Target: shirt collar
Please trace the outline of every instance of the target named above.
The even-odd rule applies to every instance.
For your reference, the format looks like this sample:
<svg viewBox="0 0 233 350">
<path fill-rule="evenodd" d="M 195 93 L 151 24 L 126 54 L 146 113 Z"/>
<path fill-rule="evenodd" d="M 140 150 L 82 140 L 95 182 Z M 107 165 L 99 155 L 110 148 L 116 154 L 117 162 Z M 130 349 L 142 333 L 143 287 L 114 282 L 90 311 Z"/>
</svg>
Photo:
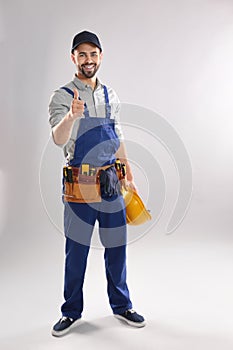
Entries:
<svg viewBox="0 0 233 350">
<path fill-rule="evenodd" d="M 75 73 L 73 80 L 74 85 L 80 90 L 85 90 L 87 85 L 82 82 L 76 75 Z M 102 86 L 102 85 L 99 79 L 97 77 L 96 86 L 95 90 L 96 90 L 100 87 Z"/>
</svg>

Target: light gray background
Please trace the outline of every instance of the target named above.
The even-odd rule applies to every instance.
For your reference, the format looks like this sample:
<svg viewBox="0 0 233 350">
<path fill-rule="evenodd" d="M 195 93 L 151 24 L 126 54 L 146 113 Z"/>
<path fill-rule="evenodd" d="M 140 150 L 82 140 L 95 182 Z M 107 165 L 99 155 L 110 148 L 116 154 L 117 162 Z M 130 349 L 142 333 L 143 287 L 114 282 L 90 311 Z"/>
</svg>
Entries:
<svg viewBox="0 0 233 350">
<path fill-rule="evenodd" d="M 232 136 L 233 46 L 233 0 L 196 0 L 92 1 L 7 1 L 0 2 L 1 92 L 0 238 L 1 280 L 0 349 L 84 349 L 180 349 L 199 350 L 232 349 L 233 282 L 232 211 L 233 140 Z M 177 182 L 173 182 L 170 174 L 175 173 L 174 167 L 165 154 L 160 166 L 165 172 L 167 191 L 163 214 L 152 231 L 128 247 L 128 280 L 135 308 L 145 316 L 149 324 L 145 329 L 137 330 L 124 326 L 112 317 L 107 298 L 103 262 L 103 250 L 91 249 L 85 285 L 85 308 L 82 326 L 63 339 L 54 339 L 50 334 L 51 325 L 60 317 L 59 308 L 62 301 L 64 239 L 49 218 L 42 203 L 39 184 L 40 161 L 49 133 L 47 106 L 52 91 L 71 79 L 75 69 L 68 56 L 73 34 L 85 29 L 99 33 L 104 49 L 104 59 L 100 72 L 100 79 L 115 88 L 122 102 L 147 108 L 164 116 L 179 134 L 190 156 L 193 169 L 193 195 L 191 205 L 183 223 L 170 235 L 165 235 L 165 228 L 174 205 Z M 156 152 L 158 145 L 155 141 L 152 151 Z M 143 184 L 138 177 L 138 184 L 141 188 Z M 56 156 L 60 150 L 53 148 Z"/>
</svg>

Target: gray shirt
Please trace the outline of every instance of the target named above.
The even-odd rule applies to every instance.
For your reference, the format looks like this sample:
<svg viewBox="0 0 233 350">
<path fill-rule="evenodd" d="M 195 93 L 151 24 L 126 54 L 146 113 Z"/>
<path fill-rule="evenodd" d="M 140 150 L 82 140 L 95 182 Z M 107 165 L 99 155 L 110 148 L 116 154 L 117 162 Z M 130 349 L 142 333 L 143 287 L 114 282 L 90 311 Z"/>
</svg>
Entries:
<svg viewBox="0 0 233 350">
<path fill-rule="evenodd" d="M 86 85 L 75 76 L 73 80 L 64 86 L 72 90 L 76 87 L 78 89 L 80 98 L 86 103 L 90 114 L 90 116 L 102 117 L 106 117 L 105 100 L 103 86 L 97 78 L 97 84 L 94 91 L 89 85 Z M 50 116 L 49 121 L 52 128 L 58 124 L 64 117 L 68 112 L 70 108 L 73 97 L 65 90 L 60 88 L 55 91 L 51 97 L 49 105 L 49 114 Z M 113 89 L 109 87 L 107 87 L 109 97 L 109 101 L 111 106 L 111 118 L 115 120 L 115 129 L 118 136 L 121 142 L 123 139 L 123 135 L 121 127 L 119 122 L 120 106 L 120 102 L 118 97 Z M 72 159 L 74 155 L 75 143 L 77 137 L 77 133 L 79 128 L 80 119 L 79 117 L 75 122 L 72 130 L 71 137 L 65 145 L 62 145 L 64 152 L 64 154 L 68 161 Z M 83 116 L 81 118 L 84 118 L 84 114 Z"/>
</svg>

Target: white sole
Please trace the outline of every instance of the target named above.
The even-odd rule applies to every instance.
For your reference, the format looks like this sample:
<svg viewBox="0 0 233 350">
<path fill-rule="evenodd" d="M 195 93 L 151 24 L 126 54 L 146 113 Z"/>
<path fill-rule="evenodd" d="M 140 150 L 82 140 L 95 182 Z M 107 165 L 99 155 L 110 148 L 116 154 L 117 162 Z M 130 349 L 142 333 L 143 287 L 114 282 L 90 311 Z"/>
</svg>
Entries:
<svg viewBox="0 0 233 350">
<path fill-rule="evenodd" d="M 116 314 L 115 313 L 114 317 L 120 320 L 125 322 L 131 326 L 134 327 L 141 328 L 145 326 L 146 324 L 146 322 L 145 321 L 141 322 L 135 322 L 128 320 L 124 317 L 120 315 Z"/>
<path fill-rule="evenodd" d="M 73 328 L 77 326 L 81 323 L 81 319 L 77 319 L 71 326 L 67 328 L 62 331 L 56 331 L 53 329 L 51 330 L 51 334 L 56 337 L 58 337 L 62 336 L 66 334 Z"/>
</svg>

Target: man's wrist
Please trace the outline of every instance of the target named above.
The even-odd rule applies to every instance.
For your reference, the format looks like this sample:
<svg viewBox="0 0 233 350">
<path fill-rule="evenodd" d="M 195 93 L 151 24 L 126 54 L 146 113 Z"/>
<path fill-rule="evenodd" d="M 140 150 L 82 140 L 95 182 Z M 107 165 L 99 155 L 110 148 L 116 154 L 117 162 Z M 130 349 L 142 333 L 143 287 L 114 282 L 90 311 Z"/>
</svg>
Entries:
<svg viewBox="0 0 233 350">
<path fill-rule="evenodd" d="M 65 118 L 65 119 L 71 126 L 75 121 L 75 120 L 71 114 L 70 110 L 66 115 Z"/>
<path fill-rule="evenodd" d="M 131 173 L 127 173 L 126 176 L 127 181 L 133 182 L 134 180 L 133 175 Z"/>
</svg>

